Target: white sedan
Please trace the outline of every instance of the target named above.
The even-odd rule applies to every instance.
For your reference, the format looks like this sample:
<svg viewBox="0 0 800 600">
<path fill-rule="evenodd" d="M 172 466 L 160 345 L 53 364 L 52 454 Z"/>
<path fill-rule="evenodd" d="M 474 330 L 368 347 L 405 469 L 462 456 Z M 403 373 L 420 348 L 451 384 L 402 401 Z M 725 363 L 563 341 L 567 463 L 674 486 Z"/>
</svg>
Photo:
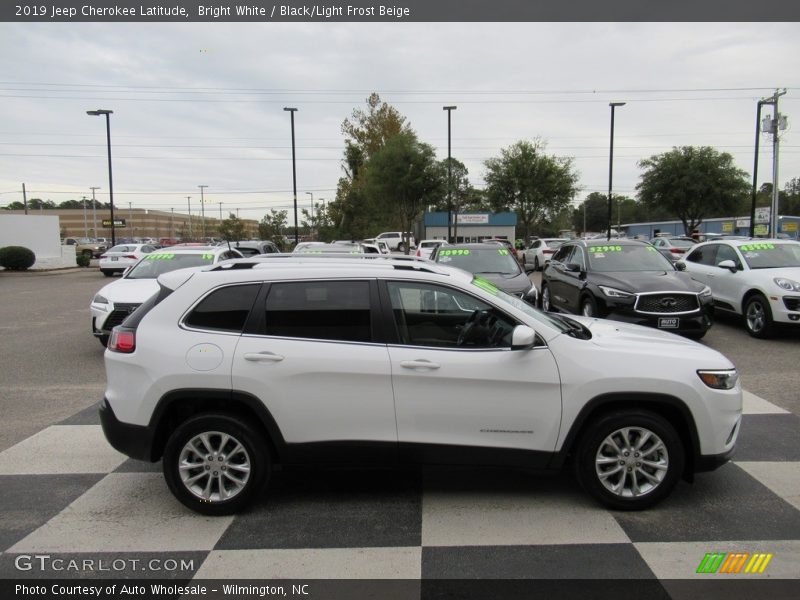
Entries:
<svg viewBox="0 0 800 600">
<path fill-rule="evenodd" d="M 430 259 L 433 250 L 439 246 L 444 245 L 449 245 L 447 241 L 442 239 L 427 239 L 425 240 L 421 240 L 417 246 L 415 257 L 421 258 Z"/>
<path fill-rule="evenodd" d="M 121 244 L 113 247 L 106 251 L 100 256 L 99 265 L 101 272 L 106 276 L 110 277 L 117 273 L 122 273 L 129 267 L 137 263 L 140 259 L 156 250 L 155 246 L 147 244 Z"/>
<path fill-rule="evenodd" d="M 748 334 L 758 338 L 768 337 L 778 323 L 789 324 L 800 324 L 800 243 L 794 241 L 769 239 L 765 240 L 721 240 L 706 242 L 694 246 L 678 264 L 680 269 L 682 264 L 693 278 L 709 286 L 713 296 L 715 309 L 743 315 Z"/>
<path fill-rule="evenodd" d="M 531 270 L 537 271 L 544 269 L 557 248 L 569 240 L 564 238 L 542 238 L 533 241 L 530 246 L 521 253 L 521 263 L 526 271 Z"/>
</svg>

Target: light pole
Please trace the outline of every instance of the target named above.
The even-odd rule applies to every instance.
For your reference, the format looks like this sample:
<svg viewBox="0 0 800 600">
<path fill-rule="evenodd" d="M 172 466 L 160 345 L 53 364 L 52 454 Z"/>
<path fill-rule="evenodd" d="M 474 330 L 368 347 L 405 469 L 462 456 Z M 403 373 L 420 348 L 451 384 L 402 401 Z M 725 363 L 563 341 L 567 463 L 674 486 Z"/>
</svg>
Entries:
<svg viewBox="0 0 800 600">
<path fill-rule="evenodd" d="M 114 220 L 113 180 L 112 175 L 111 145 L 110 130 L 110 114 L 113 114 L 113 110 L 101 109 L 86 111 L 86 114 L 92 116 L 99 116 L 104 115 L 106 120 L 107 140 L 108 169 L 109 177 L 110 221 L 111 219 L 111 238 L 112 246 L 116 245 L 115 227 Z"/>
<path fill-rule="evenodd" d="M 95 191 L 101 188 L 98 187 L 90 187 L 92 194 L 92 206 L 93 212 L 92 210 L 93 218 L 93 238 L 97 238 L 96 211 L 96 204 Z"/>
<path fill-rule="evenodd" d="M 295 244 L 299 244 L 298 216 L 297 209 L 297 195 L 296 172 L 295 138 L 294 119 L 294 114 L 298 109 L 296 108 L 284 107 L 284 111 L 290 112 L 291 118 L 292 155 L 293 187 L 293 199 L 295 232 Z"/>
<path fill-rule="evenodd" d="M 451 224 L 453 221 L 452 188 L 452 176 L 451 153 L 451 116 L 452 110 L 456 110 L 457 106 L 444 106 L 443 110 L 447 111 L 448 139 L 448 197 L 447 201 L 448 205 L 448 215 L 447 236 L 448 242 L 453 243 L 454 241 L 451 236 Z M 455 217 L 457 220 L 457 215 Z"/>
<path fill-rule="evenodd" d="M 191 207 L 190 200 L 191 196 L 187 196 L 187 202 L 189 218 L 189 236 L 192 241 L 193 239 L 192 223 L 191 214 Z"/>
<path fill-rule="evenodd" d="M 83 196 L 82 200 L 83 206 L 84 228 L 84 237 L 88 237 L 87 213 L 86 210 L 86 200 L 87 200 L 85 196 Z"/>
<path fill-rule="evenodd" d="M 311 197 L 311 234 L 312 240 L 315 239 L 314 232 L 314 197 L 313 192 L 305 192 L 306 195 L 310 195 Z"/>
<path fill-rule="evenodd" d="M 624 106 L 626 102 L 613 102 L 608 104 L 611 108 L 610 135 L 609 175 L 608 198 L 608 208 L 607 231 L 607 240 L 610 240 L 611 236 L 610 232 L 612 220 L 612 185 L 613 163 L 614 131 L 614 126 L 615 108 L 619 106 Z"/>
<path fill-rule="evenodd" d="M 201 193 L 201 229 L 202 233 L 203 241 L 205 241 L 206 233 L 205 227 L 204 212 L 204 188 L 209 187 L 206 185 L 197 185 L 200 189 Z"/>
<path fill-rule="evenodd" d="M 222 221 L 222 201 L 219 201 L 219 215 L 220 225 Z"/>
<path fill-rule="evenodd" d="M 755 216 L 757 193 L 757 179 L 759 152 L 759 148 L 761 120 L 761 110 L 763 105 L 770 103 L 764 100 L 759 100 L 757 103 L 756 128 L 755 135 L 755 148 L 754 157 L 753 178 L 751 202 L 749 237 L 755 237 Z"/>
</svg>

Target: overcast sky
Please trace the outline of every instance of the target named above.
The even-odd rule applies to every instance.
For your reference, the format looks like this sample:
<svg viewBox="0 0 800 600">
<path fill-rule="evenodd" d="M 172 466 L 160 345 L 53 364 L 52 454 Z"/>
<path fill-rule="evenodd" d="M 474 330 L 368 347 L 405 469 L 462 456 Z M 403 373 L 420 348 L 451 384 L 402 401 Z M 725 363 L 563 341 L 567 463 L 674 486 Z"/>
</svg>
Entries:
<svg viewBox="0 0 800 600">
<path fill-rule="evenodd" d="M 779 185 L 800 174 L 800 148 L 791 123 L 800 117 L 800 27 L 797 23 L 650 24 L 594 23 L 453 24 L 432 23 L 342 24 L 210 23 L 162 24 L 64 23 L 35 24 L 0 23 L 0 206 L 20 200 L 23 181 L 29 196 L 59 201 L 90 195 L 90 186 L 100 186 L 98 199 L 108 201 L 105 120 L 85 115 L 87 109 L 111 109 L 115 205 L 186 212 L 190 195 L 193 215 L 199 210 L 200 185 L 206 185 L 206 213 L 240 209 L 240 216 L 258 219 L 271 208 L 292 209 L 290 118 L 282 107 L 295 106 L 298 202 L 301 208 L 321 199 L 332 200 L 341 171 L 343 140 L 340 123 L 375 90 L 405 116 L 421 140 L 434 146 L 440 159 L 447 156 L 447 120 L 443 105 L 457 105 L 452 117 L 452 154 L 468 167 L 472 184 L 483 188 L 484 161 L 520 139 L 543 138 L 549 154 L 574 157 L 582 190 L 576 202 L 592 191 L 607 192 L 610 101 L 628 102 L 615 113 L 614 193 L 633 195 L 641 174 L 637 161 L 681 145 L 710 145 L 733 154 L 740 167 L 752 175 L 756 102 L 780 87 L 789 89 L 780 102 L 781 112 L 789 117 L 789 129 L 782 135 Z M 772 157 L 771 136 L 761 135 L 760 181 L 771 181 Z"/>
</svg>

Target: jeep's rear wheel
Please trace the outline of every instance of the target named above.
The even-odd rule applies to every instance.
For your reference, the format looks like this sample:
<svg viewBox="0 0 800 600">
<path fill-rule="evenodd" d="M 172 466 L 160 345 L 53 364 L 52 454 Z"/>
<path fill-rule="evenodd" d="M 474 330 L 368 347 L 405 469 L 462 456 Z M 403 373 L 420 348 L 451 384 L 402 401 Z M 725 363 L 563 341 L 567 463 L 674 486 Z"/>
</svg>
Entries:
<svg viewBox="0 0 800 600">
<path fill-rule="evenodd" d="M 644 411 L 615 412 L 602 418 L 585 432 L 579 446 L 575 466 L 578 479 L 585 490 L 606 506 L 622 510 L 639 510 L 652 506 L 670 494 L 679 480 L 684 464 L 684 449 L 678 434 L 670 423 L 657 414 Z"/>
<path fill-rule="evenodd" d="M 268 450 L 262 438 L 248 425 L 237 417 L 224 414 L 206 414 L 193 417 L 181 424 L 171 435 L 165 448 L 163 460 L 164 475 L 169 488 L 179 501 L 192 510 L 207 515 L 228 515 L 239 511 L 252 501 L 269 477 L 271 464 Z"/>
</svg>

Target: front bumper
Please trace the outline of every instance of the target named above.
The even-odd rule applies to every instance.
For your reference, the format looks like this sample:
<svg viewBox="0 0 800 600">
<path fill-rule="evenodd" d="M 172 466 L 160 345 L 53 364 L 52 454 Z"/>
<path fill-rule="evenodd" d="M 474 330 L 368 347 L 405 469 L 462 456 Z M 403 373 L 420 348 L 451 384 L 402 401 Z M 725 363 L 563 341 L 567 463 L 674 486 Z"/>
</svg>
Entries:
<svg viewBox="0 0 800 600">
<path fill-rule="evenodd" d="M 108 442 L 118 451 L 134 459 L 151 462 L 155 462 L 158 458 L 153 458 L 153 448 L 154 430 L 147 426 L 142 426 L 124 423 L 118 420 L 106 398 L 104 398 L 99 405 L 99 415 L 103 431 Z"/>
</svg>

